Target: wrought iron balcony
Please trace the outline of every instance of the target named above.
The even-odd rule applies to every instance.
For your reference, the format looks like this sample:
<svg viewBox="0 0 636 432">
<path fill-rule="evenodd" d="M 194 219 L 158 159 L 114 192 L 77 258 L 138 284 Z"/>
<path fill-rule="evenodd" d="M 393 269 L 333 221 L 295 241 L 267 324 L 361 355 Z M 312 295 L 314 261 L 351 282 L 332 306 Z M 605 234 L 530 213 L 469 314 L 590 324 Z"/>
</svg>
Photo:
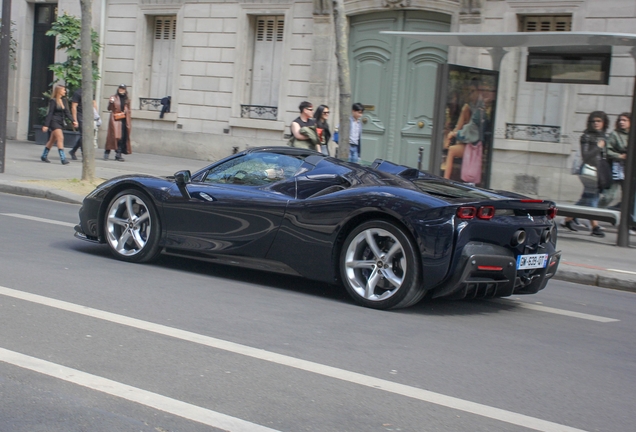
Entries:
<svg viewBox="0 0 636 432">
<path fill-rule="evenodd" d="M 157 111 L 161 111 L 162 107 L 161 102 L 161 98 L 143 98 L 139 97 L 140 103 L 140 109 L 142 110 Z"/>
<path fill-rule="evenodd" d="M 559 143 L 561 138 L 561 126 L 538 125 L 506 123 L 506 138 L 509 139 L 524 140 Z"/>
<path fill-rule="evenodd" d="M 277 120 L 278 108 L 273 106 L 249 105 L 241 105 L 241 117 L 244 118 L 260 119 L 265 120 Z"/>
</svg>

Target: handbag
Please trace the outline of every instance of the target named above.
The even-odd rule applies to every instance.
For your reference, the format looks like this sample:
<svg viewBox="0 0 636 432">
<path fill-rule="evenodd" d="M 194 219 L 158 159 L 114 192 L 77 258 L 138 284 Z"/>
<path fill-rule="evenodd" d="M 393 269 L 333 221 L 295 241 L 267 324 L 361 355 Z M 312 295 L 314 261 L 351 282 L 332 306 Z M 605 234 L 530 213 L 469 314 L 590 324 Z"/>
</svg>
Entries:
<svg viewBox="0 0 636 432">
<path fill-rule="evenodd" d="M 114 113 L 113 116 L 116 121 L 125 119 L 126 115 L 125 112 L 120 112 L 118 113 Z"/>
<path fill-rule="evenodd" d="M 625 179 L 624 168 L 623 164 L 622 163 L 617 161 L 613 161 L 612 164 L 612 179 L 615 181 L 621 181 Z"/>
<path fill-rule="evenodd" d="M 611 187 L 613 182 L 612 176 L 612 172 L 610 163 L 605 159 L 599 159 L 597 162 L 597 170 L 598 186 L 599 190 L 607 189 Z"/>
<path fill-rule="evenodd" d="M 461 180 L 468 183 L 477 184 L 481 182 L 482 174 L 482 169 L 483 147 L 482 141 L 479 141 L 473 144 L 470 143 L 466 145 L 462 159 L 460 176 Z"/>
</svg>

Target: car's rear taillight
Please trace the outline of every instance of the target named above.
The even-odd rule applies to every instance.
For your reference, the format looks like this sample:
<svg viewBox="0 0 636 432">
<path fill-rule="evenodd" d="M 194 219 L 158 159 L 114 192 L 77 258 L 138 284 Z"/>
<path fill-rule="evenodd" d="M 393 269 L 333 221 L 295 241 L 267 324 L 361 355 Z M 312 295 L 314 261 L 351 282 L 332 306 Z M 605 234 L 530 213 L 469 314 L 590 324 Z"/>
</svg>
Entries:
<svg viewBox="0 0 636 432">
<path fill-rule="evenodd" d="M 495 208 L 492 206 L 483 206 L 478 209 L 477 214 L 477 218 L 487 220 L 492 219 L 495 213 Z"/>
<path fill-rule="evenodd" d="M 456 214 L 458 218 L 463 219 L 473 219 L 477 213 L 477 209 L 475 207 L 465 206 L 461 206 L 463 207 L 459 207 Z"/>
<path fill-rule="evenodd" d="M 552 206 L 547 210 L 547 215 L 548 219 L 553 219 L 556 217 L 558 210 L 556 207 Z"/>
</svg>

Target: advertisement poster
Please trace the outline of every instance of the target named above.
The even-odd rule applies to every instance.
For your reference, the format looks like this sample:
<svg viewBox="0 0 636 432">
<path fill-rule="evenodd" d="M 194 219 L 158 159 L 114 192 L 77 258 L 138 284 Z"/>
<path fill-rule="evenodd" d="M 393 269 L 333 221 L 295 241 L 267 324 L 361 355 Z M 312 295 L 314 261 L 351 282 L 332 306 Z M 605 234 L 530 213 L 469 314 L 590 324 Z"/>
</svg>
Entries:
<svg viewBox="0 0 636 432">
<path fill-rule="evenodd" d="M 488 187 L 489 169 L 491 161 L 498 77 L 498 72 L 456 65 L 448 65 L 447 94 L 444 116 L 442 162 L 440 168 L 440 175 L 446 178 L 473 184 L 482 187 Z"/>
</svg>

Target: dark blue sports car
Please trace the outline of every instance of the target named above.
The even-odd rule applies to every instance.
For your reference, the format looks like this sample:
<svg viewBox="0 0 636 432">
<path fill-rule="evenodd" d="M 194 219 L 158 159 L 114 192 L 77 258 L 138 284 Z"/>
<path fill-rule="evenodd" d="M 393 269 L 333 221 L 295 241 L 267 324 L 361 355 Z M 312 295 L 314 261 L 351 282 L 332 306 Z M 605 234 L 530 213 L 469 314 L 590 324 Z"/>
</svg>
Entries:
<svg viewBox="0 0 636 432">
<path fill-rule="evenodd" d="M 495 297 L 535 293 L 544 288 L 557 269 L 561 253 L 556 251 L 556 209 L 553 202 L 532 199 L 508 192 L 485 190 L 377 159 L 370 167 L 341 161 L 309 150 L 287 147 L 250 148 L 196 172 L 182 171 L 165 178 L 140 175 L 125 176 L 106 181 L 84 199 L 75 235 L 83 239 L 107 244 L 116 258 L 131 262 L 149 262 L 162 253 L 300 276 L 329 283 L 341 283 L 358 304 L 379 309 L 402 308 L 415 304 L 425 296 L 458 298 Z"/>
</svg>

